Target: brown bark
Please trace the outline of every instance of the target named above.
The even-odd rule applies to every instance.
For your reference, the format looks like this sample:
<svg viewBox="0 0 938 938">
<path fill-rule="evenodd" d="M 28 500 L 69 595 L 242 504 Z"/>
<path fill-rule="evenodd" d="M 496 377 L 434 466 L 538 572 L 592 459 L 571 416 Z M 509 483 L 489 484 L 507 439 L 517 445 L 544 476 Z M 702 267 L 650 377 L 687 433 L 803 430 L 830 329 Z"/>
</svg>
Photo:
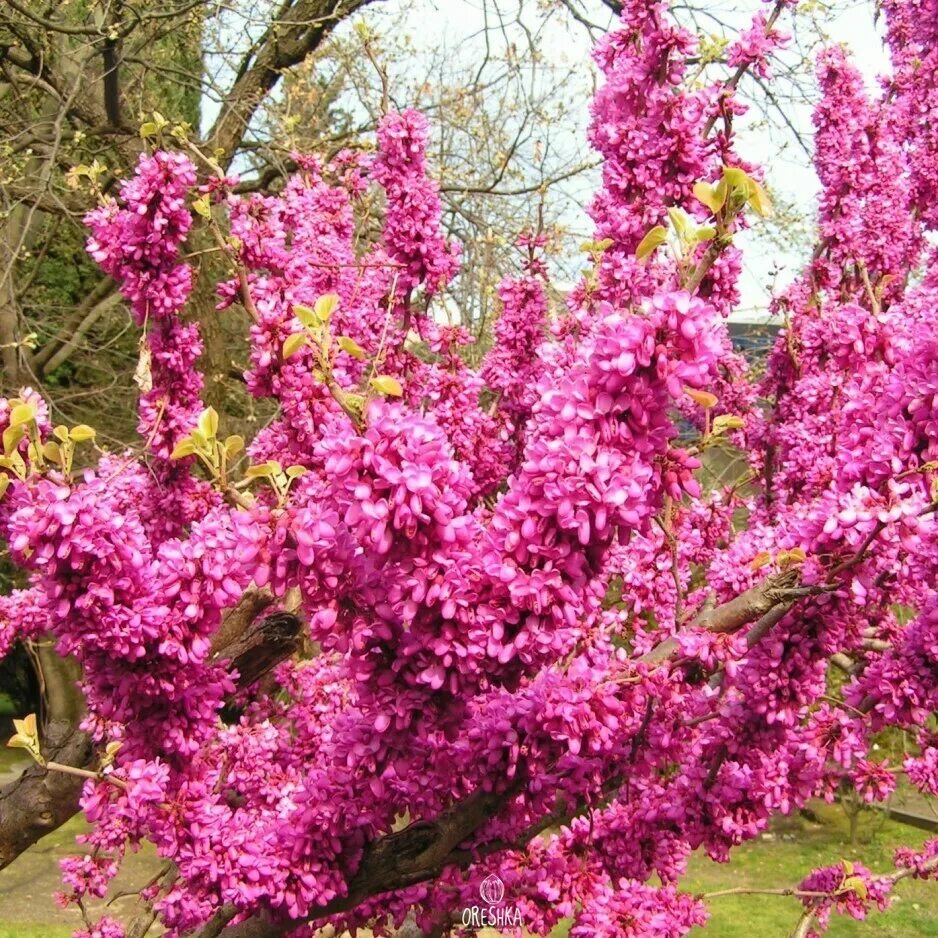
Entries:
<svg viewBox="0 0 938 938">
<path fill-rule="evenodd" d="M 32 765 L 17 779 L 0 789 L 0 869 L 5 868 L 25 850 L 45 835 L 57 829 L 76 813 L 84 779 L 58 772 L 50 772 L 38 765 Z M 92 746 L 90 737 L 68 722 L 57 721 L 45 727 L 43 752 L 46 758 L 68 765 L 86 767 L 92 760 Z"/>
<path fill-rule="evenodd" d="M 694 620 L 693 627 L 704 628 L 717 633 L 734 633 L 745 626 L 781 609 L 785 612 L 799 598 L 809 594 L 812 590 L 798 586 L 798 574 L 796 570 L 788 570 L 768 577 L 760 583 L 723 604 L 703 609 Z M 650 663 L 662 662 L 673 655 L 678 646 L 674 639 L 668 639 L 643 656 L 641 660 Z"/>
<path fill-rule="evenodd" d="M 379 837 L 367 847 L 361 865 L 349 881 L 347 894 L 316 910 L 305 920 L 312 922 L 353 908 L 369 897 L 437 878 L 445 866 L 463 866 L 472 861 L 471 853 L 459 849 L 459 844 L 495 815 L 512 793 L 496 795 L 478 792 L 454 805 L 436 821 L 419 821 L 402 831 Z M 695 621 L 695 626 L 722 632 L 736 631 L 755 622 L 748 637 L 750 646 L 759 640 L 809 589 L 798 586 L 799 572 L 790 570 L 772 576 L 724 604 L 702 610 Z M 260 913 L 237 925 L 228 925 L 237 914 L 233 906 L 225 906 L 196 934 L 195 938 L 279 938 L 297 927 L 301 922 L 277 922 Z M 558 813 L 533 826 L 517 843 L 489 845 L 499 849 L 518 849 L 548 826 L 560 822 L 567 806 L 560 806 Z M 677 642 L 668 639 L 643 658 L 645 662 L 661 662 L 672 656 L 677 648 Z M 609 783 L 614 788 L 621 784 L 621 778 Z"/>
<path fill-rule="evenodd" d="M 33 765 L 14 781 L 0 788 L 0 870 L 8 865 L 42 837 L 55 830 L 77 813 L 84 779 Z M 245 600 L 229 613 L 219 632 L 224 632 L 229 641 L 215 644 L 218 660 L 230 660 L 230 667 L 239 669 L 238 688 L 248 687 L 293 653 L 299 645 L 300 622 L 291 613 L 280 613 L 255 623 L 252 616 L 270 602 L 268 596 L 256 590 L 248 593 Z M 74 663 L 59 658 L 46 643 L 37 650 L 46 714 L 42 735 L 44 756 L 49 760 L 79 768 L 93 769 L 95 756 L 90 736 L 77 728 L 84 708 L 75 684 L 78 674 Z"/>
<path fill-rule="evenodd" d="M 219 161 L 225 169 L 229 166 L 257 108 L 279 80 L 284 71 L 302 62 L 331 32 L 338 23 L 374 0 L 284 0 L 253 55 L 246 58 L 241 67 L 238 77 L 222 104 L 219 115 L 207 136 L 208 153 L 223 151 Z"/>
<path fill-rule="evenodd" d="M 353 908 L 370 896 L 400 889 L 438 877 L 444 868 L 456 862 L 464 862 L 464 857 L 457 854 L 457 848 L 503 806 L 508 794 L 476 792 L 456 804 L 433 821 L 417 821 L 402 830 L 379 837 L 366 848 L 359 868 L 349 881 L 347 894 L 315 910 L 306 921 L 315 921 Z M 227 925 L 237 912 L 232 906 L 224 906 L 209 923 L 196 934 L 198 938 L 279 938 L 298 928 L 298 921 L 275 922 L 259 914 L 235 926 Z"/>
</svg>

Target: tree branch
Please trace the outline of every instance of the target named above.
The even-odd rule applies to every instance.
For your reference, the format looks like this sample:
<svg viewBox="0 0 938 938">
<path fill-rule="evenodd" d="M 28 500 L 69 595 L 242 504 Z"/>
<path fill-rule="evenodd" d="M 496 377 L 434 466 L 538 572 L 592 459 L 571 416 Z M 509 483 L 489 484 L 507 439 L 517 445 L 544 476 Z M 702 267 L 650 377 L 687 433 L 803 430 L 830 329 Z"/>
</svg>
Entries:
<svg viewBox="0 0 938 938">
<path fill-rule="evenodd" d="M 0 870 L 12 863 L 22 852 L 69 820 L 79 809 L 79 801 L 85 778 L 61 771 L 50 771 L 36 763 L 25 770 L 18 779 L 0 788 Z M 239 670 L 237 683 L 239 690 L 250 686 L 296 650 L 299 621 L 290 613 L 280 613 L 255 623 L 252 615 L 273 601 L 259 591 L 249 591 L 245 600 L 228 612 L 218 634 L 226 640 L 213 642 L 217 660 L 230 662 L 228 666 Z M 88 769 L 95 759 L 91 737 L 78 729 L 79 714 L 61 712 L 61 707 L 50 707 L 53 719 L 43 731 L 43 753 L 47 760 L 76 769 Z"/>
<path fill-rule="evenodd" d="M 235 82 L 222 103 L 220 112 L 206 139 L 209 152 L 223 151 L 219 163 L 227 169 L 253 116 L 266 96 L 279 80 L 283 71 L 301 62 L 322 43 L 339 22 L 374 0 L 299 0 L 295 4 L 289 1 L 281 7 L 279 18 L 270 25 L 257 47 L 245 56 Z"/>
</svg>

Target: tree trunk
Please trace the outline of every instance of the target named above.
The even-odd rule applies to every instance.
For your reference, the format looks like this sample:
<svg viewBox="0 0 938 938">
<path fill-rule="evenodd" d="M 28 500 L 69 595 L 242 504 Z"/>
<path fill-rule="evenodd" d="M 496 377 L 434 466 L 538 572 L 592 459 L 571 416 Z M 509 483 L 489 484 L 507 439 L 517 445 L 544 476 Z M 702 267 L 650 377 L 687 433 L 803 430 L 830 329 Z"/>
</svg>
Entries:
<svg viewBox="0 0 938 938">
<path fill-rule="evenodd" d="M 0 789 L 0 871 L 42 837 L 55 830 L 77 813 L 84 779 L 33 764 L 17 779 Z M 219 660 L 228 659 L 243 672 L 237 682 L 239 688 L 249 686 L 294 652 L 299 644 L 300 622 L 294 615 L 279 613 L 256 622 L 253 617 L 269 603 L 269 594 L 251 589 L 240 603 L 226 615 L 219 633 L 226 640 L 213 643 Z M 85 709 L 77 683 L 79 671 L 74 661 L 62 658 L 55 653 L 49 641 L 42 641 L 31 651 L 40 677 L 44 709 L 42 737 L 44 757 L 69 766 L 91 769 L 95 763 L 93 746 L 89 735 L 77 728 Z M 291 620 L 293 631 L 285 628 L 285 617 Z"/>
</svg>

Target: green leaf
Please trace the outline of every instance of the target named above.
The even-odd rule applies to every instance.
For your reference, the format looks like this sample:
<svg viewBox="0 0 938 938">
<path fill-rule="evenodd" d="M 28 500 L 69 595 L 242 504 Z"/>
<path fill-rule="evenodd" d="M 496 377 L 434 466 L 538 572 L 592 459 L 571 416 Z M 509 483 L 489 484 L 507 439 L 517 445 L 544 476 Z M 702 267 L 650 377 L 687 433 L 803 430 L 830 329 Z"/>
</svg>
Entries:
<svg viewBox="0 0 938 938">
<path fill-rule="evenodd" d="M 741 429 L 745 426 L 745 422 L 740 416 L 724 414 L 714 418 L 712 425 L 712 434 L 717 435 L 733 430 Z"/>
<path fill-rule="evenodd" d="M 35 419 L 36 414 L 36 410 L 34 405 L 30 403 L 22 403 L 13 407 L 10 414 L 9 422 L 9 426 L 14 427 L 26 424 Z"/>
<path fill-rule="evenodd" d="M 748 198 L 749 204 L 759 217 L 764 218 L 771 216 L 773 209 L 772 202 L 765 190 L 757 181 L 750 179 L 750 184 Z"/>
<path fill-rule="evenodd" d="M 723 179 L 730 190 L 740 191 L 748 198 L 751 179 L 745 171 L 737 167 L 724 167 Z"/>
<path fill-rule="evenodd" d="M 53 433 L 56 439 L 63 443 L 69 441 L 69 431 L 66 425 L 59 425 L 54 428 Z"/>
<path fill-rule="evenodd" d="M 95 429 L 87 425 L 82 424 L 74 427 L 69 431 L 69 437 L 74 442 L 79 443 L 95 439 L 96 433 Z"/>
<path fill-rule="evenodd" d="M 308 471 L 307 467 L 300 465 L 294 465 L 287 467 L 285 473 L 288 479 L 295 479 L 305 475 Z"/>
<path fill-rule="evenodd" d="M 170 456 L 171 460 L 175 460 L 190 456 L 195 454 L 196 450 L 195 444 L 191 438 L 187 437 L 177 443 Z"/>
<path fill-rule="evenodd" d="M 753 559 L 750 564 L 750 568 L 754 572 L 758 570 L 772 562 L 772 555 L 767 551 L 760 551 Z"/>
<path fill-rule="evenodd" d="M 217 435 L 219 424 L 219 418 L 217 413 L 213 407 L 207 407 L 200 415 L 198 419 L 198 430 L 203 434 L 207 441 L 215 439 Z"/>
<path fill-rule="evenodd" d="M 295 355 L 298 351 L 306 345 L 307 341 L 307 335 L 303 332 L 290 334 L 284 342 L 282 353 L 285 361 Z M 297 307 L 294 307 L 294 312 L 297 313 Z"/>
<path fill-rule="evenodd" d="M 798 547 L 780 552 L 777 557 L 777 561 L 780 566 L 790 566 L 803 564 L 806 559 L 806 553 L 803 548 Z"/>
<path fill-rule="evenodd" d="M 154 122 L 145 122 L 140 126 L 139 133 L 140 137 L 145 140 L 158 134 L 160 129 L 158 124 Z"/>
<path fill-rule="evenodd" d="M 685 393 L 699 405 L 707 409 L 714 407 L 718 402 L 718 398 L 712 393 L 688 387 L 685 387 Z"/>
<path fill-rule="evenodd" d="M 321 325 L 315 312 L 312 308 L 302 304 L 293 304 L 293 314 L 302 324 L 308 328 L 315 328 Z"/>
<path fill-rule="evenodd" d="M 681 240 L 688 241 L 695 228 L 693 220 L 690 217 L 684 210 L 676 206 L 668 207 L 668 214 L 673 228 Z"/>
<path fill-rule="evenodd" d="M 27 749 L 37 762 L 43 763 L 40 745 L 36 715 L 33 713 L 21 720 L 14 719 L 15 735 L 6 743 L 10 747 Z"/>
<path fill-rule="evenodd" d="M 643 238 L 638 245 L 635 251 L 635 256 L 639 261 L 643 260 L 653 253 L 667 238 L 667 229 L 663 226 L 659 225 L 652 228 Z"/>
<path fill-rule="evenodd" d="M 338 306 L 340 299 L 338 295 L 334 293 L 330 293 L 322 296 L 316 301 L 314 309 L 316 314 L 323 325 L 327 324 L 330 320 L 333 313 Z"/>
<path fill-rule="evenodd" d="M 400 397 L 403 393 L 401 385 L 394 377 L 387 375 L 382 375 L 372 378 L 370 383 L 373 389 L 379 393 L 388 396 Z"/>
<path fill-rule="evenodd" d="M 30 713 L 20 720 L 18 718 L 13 720 L 14 727 L 17 733 L 24 735 L 31 738 L 38 738 L 38 723 L 36 713 Z"/>
<path fill-rule="evenodd" d="M 106 746 L 101 759 L 101 764 L 102 768 L 112 765 L 117 753 L 123 745 L 122 741 L 118 740 L 109 742 Z"/>
<path fill-rule="evenodd" d="M 228 459 L 232 459 L 245 449 L 245 442 L 242 436 L 238 435 L 232 435 L 227 437 L 224 444 L 225 454 Z"/>
<path fill-rule="evenodd" d="M 697 228 L 694 234 L 694 241 L 701 242 L 712 240 L 716 234 L 716 230 L 714 226 L 705 225 Z"/>
<path fill-rule="evenodd" d="M 858 876 L 848 876 L 844 881 L 838 892 L 854 892 L 860 899 L 865 900 L 868 898 L 868 888 L 862 878 Z"/>
<path fill-rule="evenodd" d="M 61 449 L 58 443 L 51 441 L 44 443 L 42 449 L 43 458 L 57 465 L 61 465 L 62 461 L 62 456 Z"/>
<path fill-rule="evenodd" d="M 365 352 L 354 340 L 347 336 L 339 336 L 338 343 L 341 349 L 357 359 L 362 360 L 367 357 Z"/>
<path fill-rule="evenodd" d="M 703 181 L 698 181 L 693 188 L 693 195 L 715 215 L 717 214 L 724 205 L 727 191 L 726 184 L 722 181 L 716 185 Z"/>
<path fill-rule="evenodd" d="M 344 395 L 343 400 L 345 407 L 359 414 L 362 412 L 365 404 L 365 398 L 363 395 L 347 392 Z"/>
<path fill-rule="evenodd" d="M 9 476 L 5 475 L 0 475 L 0 499 L 2 499 L 10 484 L 11 480 Z"/>
<path fill-rule="evenodd" d="M 14 449 L 9 455 L 8 459 L 13 472 L 21 479 L 25 479 L 26 475 L 26 465 L 20 453 Z"/>
<path fill-rule="evenodd" d="M 3 449 L 5 454 L 10 454 L 14 452 L 25 435 L 25 428 L 22 424 L 18 426 L 8 426 L 4 431 L 2 437 Z"/>
<path fill-rule="evenodd" d="M 206 219 L 211 218 L 211 209 L 209 196 L 207 193 L 196 199 L 192 204 L 192 208 L 197 214 Z"/>
<path fill-rule="evenodd" d="M 261 464 L 250 466 L 245 473 L 245 478 L 249 479 L 260 478 L 270 478 L 282 471 L 280 463 L 274 459 Z"/>
<path fill-rule="evenodd" d="M 610 238 L 587 241 L 580 245 L 580 250 L 586 253 L 594 254 L 603 252 L 613 245 L 614 241 Z"/>
</svg>

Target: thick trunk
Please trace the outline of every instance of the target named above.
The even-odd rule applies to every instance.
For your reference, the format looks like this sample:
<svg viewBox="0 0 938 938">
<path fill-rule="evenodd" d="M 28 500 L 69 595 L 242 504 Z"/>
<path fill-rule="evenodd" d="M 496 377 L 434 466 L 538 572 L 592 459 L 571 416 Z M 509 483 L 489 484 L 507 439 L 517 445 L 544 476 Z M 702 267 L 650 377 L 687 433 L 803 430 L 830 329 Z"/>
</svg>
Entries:
<svg viewBox="0 0 938 938">
<path fill-rule="evenodd" d="M 0 789 L 0 870 L 8 865 L 26 849 L 42 837 L 58 828 L 76 813 L 84 779 L 72 775 L 48 771 L 37 764 L 31 766 L 16 780 Z M 42 726 L 43 754 L 48 759 L 81 768 L 89 768 L 93 758 L 93 748 L 90 736 L 78 728 L 85 710 L 83 698 L 77 685 L 81 670 L 73 659 L 64 659 L 55 652 L 50 639 L 45 639 L 29 648 L 39 680 L 42 703 Z"/>
<path fill-rule="evenodd" d="M 58 828 L 76 813 L 84 779 L 69 774 L 48 771 L 38 765 L 33 765 L 16 780 L 0 789 L 0 869 L 4 868 L 42 837 Z M 93 748 L 89 735 L 77 729 L 69 722 L 56 721 L 45 727 L 43 752 L 47 758 L 76 767 L 88 767 L 93 755 Z"/>
<path fill-rule="evenodd" d="M 50 772 L 38 765 L 33 765 L 14 781 L 0 788 L 0 870 L 5 867 L 41 838 L 55 830 L 77 813 L 84 779 L 61 772 Z M 278 663 L 293 654 L 300 642 L 300 620 L 285 612 L 255 622 L 254 616 L 270 602 L 269 595 L 253 590 L 246 593 L 243 602 L 228 613 L 219 632 L 225 640 L 213 643 L 219 660 L 229 660 L 241 673 L 237 682 L 239 688 L 247 687 L 265 675 Z M 79 672 L 75 662 L 57 656 L 48 642 L 43 642 L 33 651 L 40 676 L 44 707 L 43 752 L 47 759 L 78 768 L 94 768 L 95 758 L 90 737 L 77 728 L 85 708 L 76 684 Z"/>
<path fill-rule="evenodd" d="M 234 432 L 225 418 L 229 416 L 229 397 L 236 392 L 229 383 L 234 347 L 240 333 L 242 345 L 245 332 L 242 313 L 237 305 L 223 312 L 217 310 L 218 297 L 215 288 L 217 283 L 232 275 L 216 251 L 215 243 L 205 223 L 200 220 L 188 239 L 187 251 L 197 254 L 197 275 L 193 291 L 188 301 L 185 313 L 187 319 L 197 322 L 203 344 L 203 350 L 198 366 L 204 377 L 203 401 L 208 406 L 213 406 L 223 419 L 225 432 Z M 227 336 L 225 325 L 233 325 L 232 320 L 236 320 L 237 332 Z"/>
</svg>

